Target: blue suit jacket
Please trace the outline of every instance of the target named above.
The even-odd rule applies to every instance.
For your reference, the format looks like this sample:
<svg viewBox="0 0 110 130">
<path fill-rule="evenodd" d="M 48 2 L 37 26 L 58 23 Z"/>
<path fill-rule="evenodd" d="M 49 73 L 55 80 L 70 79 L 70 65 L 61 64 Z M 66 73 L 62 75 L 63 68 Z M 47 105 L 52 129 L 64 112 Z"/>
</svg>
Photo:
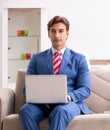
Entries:
<svg viewBox="0 0 110 130">
<path fill-rule="evenodd" d="M 68 95 L 70 95 L 71 99 L 78 105 L 82 112 L 87 114 L 91 112 L 90 111 L 86 105 L 83 101 L 85 99 L 89 97 L 90 93 L 90 79 L 88 66 L 86 61 L 85 56 L 82 55 L 73 51 L 68 48 L 67 47 L 64 53 L 61 65 L 59 72 L 59 74 L 65 74 L 67 75 Z M 49 75 L 54 74 L 53 69 L 53 62 L 52 49 L 49 49 L 42 52 L 34 54 L 31 59 L 29 65 L 28 64 L 27 74 L 38 74 L 42 75 L 51 74 Z"/>
</svg>

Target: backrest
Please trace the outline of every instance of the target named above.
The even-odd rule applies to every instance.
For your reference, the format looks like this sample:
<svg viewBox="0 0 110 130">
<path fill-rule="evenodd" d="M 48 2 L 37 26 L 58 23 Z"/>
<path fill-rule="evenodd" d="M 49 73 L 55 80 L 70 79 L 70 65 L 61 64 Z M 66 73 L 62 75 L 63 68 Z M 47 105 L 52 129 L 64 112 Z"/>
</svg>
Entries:
<svg viewBox="0 0 110 130">
<path fill-rule="evenodd" d="M 21 106 L 25 103 L 25 99 L 23 95 L 23 87 L 24 89 L 25 78 L 26 70 L 20 69 L 19 69 L 17 73 L 17 77 L 15 91 L 15 113 L 19 113 L 18 112 Z"/>
<path fill-rule="evenodd" d="M 94 68 L 90 70 L 91 86 L 91 93 L 90 97 L 86 100 L 85 101 L 86 103 L 93 112 L 98 113 L 104 113 L 106 111 L 110 111 L 110 67 L 103 67 L 105 68 L 101 67 L 103 68 L 98 68 L 94 69 Z"/>
</svg>

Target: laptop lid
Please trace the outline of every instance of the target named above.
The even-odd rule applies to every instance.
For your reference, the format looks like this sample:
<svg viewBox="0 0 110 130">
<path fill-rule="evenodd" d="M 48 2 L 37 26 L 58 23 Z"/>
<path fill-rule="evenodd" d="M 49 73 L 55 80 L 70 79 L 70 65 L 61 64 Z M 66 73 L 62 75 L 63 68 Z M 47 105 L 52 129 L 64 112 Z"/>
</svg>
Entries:
<svg viewBox="0 0 110 130">
<path fill-rule="evenodd" d="M 67 101 L 67 79 L 66 75 L 26 75 L 25 79 L 26 83 L 26 102 L 31 103 L 66 103 Z"/>
</svg>

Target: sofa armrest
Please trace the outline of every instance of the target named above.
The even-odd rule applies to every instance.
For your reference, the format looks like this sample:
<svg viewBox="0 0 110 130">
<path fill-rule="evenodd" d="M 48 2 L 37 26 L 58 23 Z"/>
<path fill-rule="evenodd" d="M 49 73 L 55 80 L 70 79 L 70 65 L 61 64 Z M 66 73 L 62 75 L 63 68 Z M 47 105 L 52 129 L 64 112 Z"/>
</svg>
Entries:
<svg viewBox="0 0 110 130">
<path fill-rule="evenodd" d="M 0 121 L 2 121 L 5 117 L 6 116 L 10 114 L 14 113 L 14 99 L 15 95 L 14 91 L 10 88 L 0 88 Z"/>
</svg>

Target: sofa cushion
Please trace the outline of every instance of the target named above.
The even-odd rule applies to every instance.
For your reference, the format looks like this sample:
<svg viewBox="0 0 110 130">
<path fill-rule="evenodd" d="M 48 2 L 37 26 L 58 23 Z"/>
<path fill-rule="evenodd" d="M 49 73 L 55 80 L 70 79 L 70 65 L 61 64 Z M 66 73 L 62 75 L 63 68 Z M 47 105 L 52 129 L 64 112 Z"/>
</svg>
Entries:
<svg viewBox="0 0 110 130">
<path fill-rule="evenodd" d="M 110 130 L 110 114 L 91 114 L 87 115 L 80 115 L 75 117 L 69 124 L 67 128 L 67 130 Z"/>
<path fill-rule="evenodd" d="M 106 68 L 102 69 L 98 69 L 94 70 L 95 69 L 90 70 L 91 86 L 91 93 L 90 97 L 86 100 L 85 101 L 91 110 L 96 113 L 104 113 L 104 111 L 110 111 L 110 68 Z"/>
<path fill-rule="evenodd" d="M 87 115 L 80 115 L 75 117 L 69 124 L 67 128 L 67 130 L 110 130 L 110 114 L 91 114 Z M 22 130 L 19 120 L 18 114 L 12 114 L 8 116 L 4 119 L 3 124 L 3 130 Z M 48 130 L 48 120 L 46 119 L 41 122 L 40 123 L 40 130 Z"/>
<path fill-rule="evenodd" d="M 23 90 L 25 82 L 25 78 L 26 70 L 22 69 L 19 69 L 18 73 L 17 74 L 17 78 L 15 90 L 15 113 L 19 113 L 18 112 L 21 107 L 25 102 L 25 99 L 23 94 Z"/>
<path fill-rule="evenodd" d="M 20 123 L 18 114 L 10 114 L 12 115 L 8 115 L 3 121 L 3 130 L 22 130 L 21 124 Z M 48 125 L 49 127 L 48 122 L 48 121 L 49 120 L 45 119 L 44 120 L 40 122 L 39 127 L 40 125 L 40 130 L 48 130 Z"/>
</svg>

